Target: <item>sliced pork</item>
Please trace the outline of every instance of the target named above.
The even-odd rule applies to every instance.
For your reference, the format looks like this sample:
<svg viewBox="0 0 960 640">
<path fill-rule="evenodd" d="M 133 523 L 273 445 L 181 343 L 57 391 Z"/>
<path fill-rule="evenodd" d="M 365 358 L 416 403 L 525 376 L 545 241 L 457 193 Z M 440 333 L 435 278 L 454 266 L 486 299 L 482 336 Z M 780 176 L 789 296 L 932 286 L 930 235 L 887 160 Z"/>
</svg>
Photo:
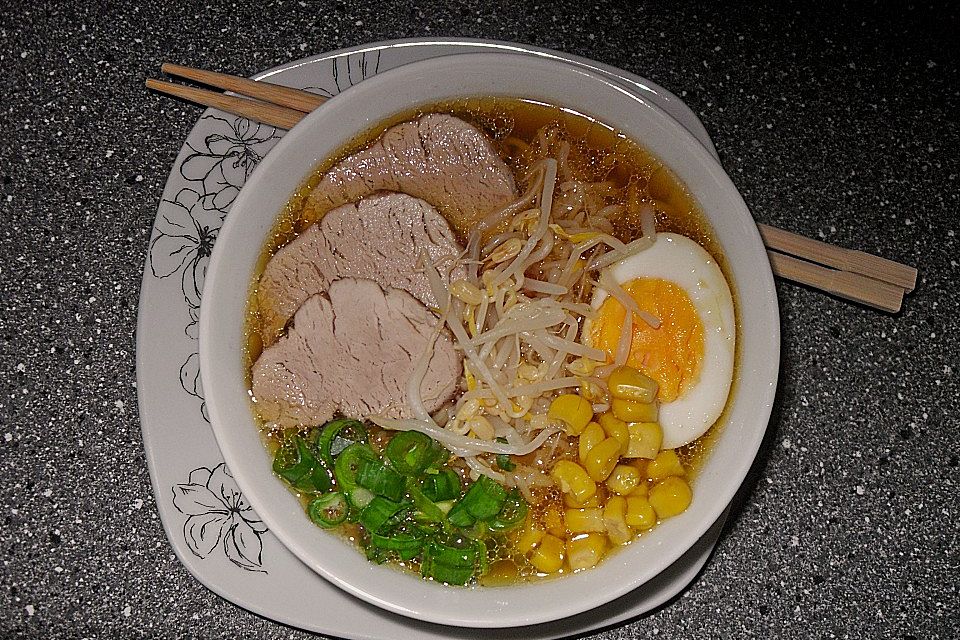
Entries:
<svg viewBox="0 0 960 640">
<path fill-rule="evenodd" d="M 359 419 L 375 414 L 397 417 L 412 417 L 406 401 L 406 386 L 439 321 L 424 305 L 404 290 L 384 288 L 372 280 L 345 278 L 332 282 L 326 294 L 312 295 L 297 311 L 289 332 L 260 356 L 252 370 L 252 387 L 257 412 L 265 421 L 286 426 L 320 425 L 337 413 Z M 445 329 L 438 338 L 420 389 L 425 408 L 432 413 L 455 393 L 462 369 L 462 359 Z"/>
<path fill-rule="evenodd" d="M 424 250 L 445 279 L 462 250 L 445 219 L 427 202 L 403 193 L 386 193 L 367 197 L 355 204 L 346 204 L 331 211 L 272 257 L 260 279 L 257 292 L 261 319 L 262 334 L 265 344 L 272 344 L 302 303 L 312 295 L 326 291 L 331 282 L 342 277 L 368 278 L 384 286 L 405 290 L 430 307 L 438 306 L 422 268 L 417 268 L 420 255 Z M 454 279 L 464 276 L 464 268 L 460 266 L 452 270 Z"/>
<path fill-rule="evenodd" d="M 458 118 L 444 114 L 428 114 L 416 120 L 399 124 L 387 130 L 373 145 L 346 158 L 329 170 L 309 196 L 309 204 L 319 213 L 379 190 L 403 192 L 424 199 L 444 213 L 456 231 L 465 235 L 485 216 L 503 207 L 517 197 L 513 175 L 495 151 L 489 139 L 480 130 Z"/>
</svg>

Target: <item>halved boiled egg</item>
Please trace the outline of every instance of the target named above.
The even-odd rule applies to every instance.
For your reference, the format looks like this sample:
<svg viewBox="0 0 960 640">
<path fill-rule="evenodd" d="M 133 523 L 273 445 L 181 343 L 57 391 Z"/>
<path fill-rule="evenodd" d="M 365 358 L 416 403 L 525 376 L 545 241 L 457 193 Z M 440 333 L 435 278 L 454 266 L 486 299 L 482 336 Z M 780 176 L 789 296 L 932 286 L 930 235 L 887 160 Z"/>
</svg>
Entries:
<svg viewBox="0 0 960 640">
<path fill-rule="evenodd" d="M 606 275 L 621 286 L 640 307 L 660 321 L 660 327 L 654 328 L 635 316 L 632 322 L 632 339 L 627 363 L 658 382 L 659 420 L 663 433 L 663 448 L 674 448 L 695 440 L 714 424 L 724 409 L 733 378 L 736 330 L 733 303 L 730 289 L 718 265 L 709 253 L 693 240 L 674 233 L 658 233 L 654 245 L 607 268 Z M 584 325 L 583 338 L 588 345 L 605 351 L 611 363 L 615 357 L 625 320 L 625 308 L 604 290 L 598 288 L 591 303 L 599 314 Z"/>
</svg>

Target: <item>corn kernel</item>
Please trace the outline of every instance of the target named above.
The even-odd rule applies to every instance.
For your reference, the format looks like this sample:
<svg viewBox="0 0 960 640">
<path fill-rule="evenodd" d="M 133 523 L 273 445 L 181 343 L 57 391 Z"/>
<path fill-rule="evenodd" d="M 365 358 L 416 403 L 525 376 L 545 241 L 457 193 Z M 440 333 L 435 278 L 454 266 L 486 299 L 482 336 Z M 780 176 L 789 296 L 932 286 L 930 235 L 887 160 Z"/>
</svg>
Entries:
<svg viewBox="0 0 960 640">
<path fill-rule="evenodd" d="M 543 527 L 547 529 L 547 533 L 560 537 L 564 536 L 566 532 L 566 526 L 564 520 L 564 512 L 556 503 L 550 503 L 546 509 L 542 518 Z"/>
<path fill-rule="evenodd" d="M 567 425 L 567 431 L 569 435 L 579 435 L 591 420 L 593 416 L 592 404 L 578 394 L 562 394 L 553 400 L 548 411 L 548 417 L 564 421 Z"/>
<path fill-rule="evenodd" d="M 564 541 L 554 535 L 546 534 L 543 538 L 540 543 L 530 556 L 530 561 L 537 570 L 543 573 L 554 573 L 558 571 L 562 568 L 566 553 Z"/>
<path fill-rule="evenodd" d="M 630 366 L 620 366 L 611 373 L 608 379 L 608 387 L 611 395 L 615 398 L 644 403 L 652 403 L 656 397 L 658 390 L 657 382 Z"/>
<path fill-rule="evenodd" d="M 643 479 L 644 477 L 643 472 L 640 472 L 641 481 L 639 483 L 628 495 L 633 497 L 637 496 L 641 496 L 645 497 L 648 495 L 649 487 L 647 481 Z"/>
<path fill-rule="evenodd" d="M 571 494 L 579 502 L 584 502 L 592 497 L 596 492 L 597 486 L 583 467 L 574 462 L 567 460 L 561 460 L 555 463 L 551 471 L 551 476 L 564 494 Z"/>
<path fill-rule="evenodd" d="M 625 399 L 615 398 L 611 402 L 611 410 L 616 417 L 627 422 L 655 422 L 658 418 L 658 408 L 656 403 L 643 403 Z"/>
<path fill-rule="evenodd" d="M 579 533 L 602 532 L 606 530 L 604 523 L 604 510 L 598 506 L 594 508 L 576 509 L 567 509 L 564 513 L 564 517 L 566 525 L 568 531 L 575 534 Z"/>
<path fill-rule="evenodd" d="M 566 545 L 567 562 L 573 571 L 594 567 L 606 554 L 607 546 L 605 538 L 602 534 L 591 533 L 577 536 L 567 540 Z"/>
<path fill-rule="evenodd" d="M 607 487 L 612 491 L 620 495 L 626 495 L 631 493 L 639 484 L 641 479 L 639 470 L 632 466 L 623 464 L 617 464 L 606 481 Z"/>
<path fill-rule="evenodd" d="M 657 522 L 657 517 L 654 509 L 645 495 L 641 496 L 631 495 L 626 498 L 627 506 L 625 516 L 625 520 L 628 525 L 636 528 L 642 531 L 652 528 Z"/>
<path fill-rule="evenodd" d="M 598 482 L 605 480 L 610 474 L 619 461 L 620 453 L 620 443 L 616 438 L 608 437 L 588 451 L 587 458 L 584 463 L 584 467 L 589 477 Z"/>
<path fill-rule="evenodd" d="M 630 441 L 630 433 L 627 423 L 617 418 L 611 413 L 607 412 L 599 416 L 598 421 L 607 436 L 616 438 L 621 443 L 621 455 L 627 452 Z"/>
<path fill-rule="evenodd" d="M 582 508 L 597 507 L 602 505 L 604 496 L 601 494 L 600 487 L 598 487 L 598 491 L 592 496 L 583 502 L 577 501 L 573 494 L 567 493 L 563 494 L 564 507 L 577 509 Z"/>
<path fill-rule="evenodd" d="M 540 543 L 546 534 L 545 530 L 539 526 L 531 516 L 528 516 L 525 526 L 516 544 L 518 550 L 522 553 L 527 554 L 534 550 Z"/>
<path fill-rule="evenodd" d="M 682 477 L 670 476 L 662 480 L 650 489 L 648 500 L 660 519 L 670 518 L 685 511 L 692 501 L 692 492 L 686 481 Z"/>
<path fill-rule="evenodd" d="M 590 450 L 607 437 L 601 425 L 595 422 L 590 422 L 579 436 L 579 459 L 582 464 L 585 461 Z"/>
<path fill-rule="evenodd" d="M 626 499 L 621 496 L 613 496 L 608 500 L 603 512 L 603 522 L 606 528 L 607 534 L 611 542 L 616 545 L 624 544 L 633 538 L 633 533 L 625 520 L 626 504 Z"/>
<path fill-rule="evenodd" d="M 628 424 L 629 441 L 625 457 L 653 459 L 661 449 L 663 433 L 659 424 L 655 422 L 638 422 Z"/>
<path fill-rule="evenodd" d="M 672 476 L 681 476 L 685 475 L 685 471 L 675 451 L 671 449 L 660 451 L 655 457 L 647 466 L 647 476 L 650 480 L 657 481 Z"/>
</svg>

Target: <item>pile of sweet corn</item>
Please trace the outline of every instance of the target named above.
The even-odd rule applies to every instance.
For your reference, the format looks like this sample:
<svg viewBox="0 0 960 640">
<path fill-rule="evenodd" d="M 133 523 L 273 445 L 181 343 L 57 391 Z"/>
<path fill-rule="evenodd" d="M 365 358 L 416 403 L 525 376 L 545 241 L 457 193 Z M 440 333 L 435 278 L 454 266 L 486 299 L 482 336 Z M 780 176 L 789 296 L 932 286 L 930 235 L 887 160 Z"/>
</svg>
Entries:
<svg viewBox="0 0 960 640">
<path fill-rule="evenodd" d="M 657 383 L 633 368 L 624 366 L 616 369 L 609 375 L 610 411 L 595 417 L 589 401 L 577 394 L 562 394 L 552 401 L 548 416 L 565 422 L 568 435 L 578 436 L 578 461 L 559 460 L 550 472 L 563 497 L 563 506 L 554 501 L 537 515 L 530 515 L 519 535 L 517 547 L 540 573 L 554 573 L 564 568 L 575 571 L 595 566 L 611 548 L 629 542 L 636 535 L 653 527 L 659 521 L 682 513 L 690 504 L 692 495 L 683 466 L 673 450 L 661 450 L 662 431 L 658 422 Z"/>
</svg>

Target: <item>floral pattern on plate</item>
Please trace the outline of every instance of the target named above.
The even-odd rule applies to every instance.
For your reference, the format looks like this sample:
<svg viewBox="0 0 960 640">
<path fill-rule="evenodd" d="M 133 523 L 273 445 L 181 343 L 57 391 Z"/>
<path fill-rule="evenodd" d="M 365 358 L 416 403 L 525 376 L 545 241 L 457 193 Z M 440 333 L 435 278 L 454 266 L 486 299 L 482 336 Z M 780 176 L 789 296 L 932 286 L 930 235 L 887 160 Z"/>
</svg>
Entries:
<svg viewBox="0 0 960 640">
<path fill-rule="evenodd" d="M 244 499 L 225 464 L 221 463 L 212 469 L 201 467 L 192 471 L 187 482 L 173 486 L 173 504 L 176 509 L 187 516 L 183 529 L 185 541 L 192 552 L 199 558 L 204 558 L 219 547 L 231 562 L 240 568 L 251 571 L 262 571 L 262 535 L 268 530 Z"/>
</svg>

